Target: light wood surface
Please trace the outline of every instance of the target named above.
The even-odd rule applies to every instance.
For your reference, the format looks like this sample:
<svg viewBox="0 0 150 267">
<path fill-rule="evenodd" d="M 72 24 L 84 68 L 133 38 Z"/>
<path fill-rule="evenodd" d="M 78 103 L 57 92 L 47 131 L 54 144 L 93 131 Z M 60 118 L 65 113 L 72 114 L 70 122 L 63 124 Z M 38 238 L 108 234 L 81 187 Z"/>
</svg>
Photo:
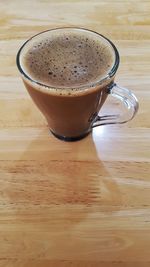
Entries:
<svg viewBox="0 0 150 267">
<path fill-rule="evenodd" d="M 150 81 L 149 77 L 150 69 L 150 0 L 135 0 L 129 1 L 113 0 L 92 1 L 54 0 L 23 1 L 15 0 L 0 0 L 0 7 L 0 118 L 0 267 L 130 267 L 150 267 L 150 142 L 149 119 Z M 121 62 L 116 81 L 134 91 L 140 101 L 140 109 L 135 119 L 126 125 L 101 127 L 94 130 L 92 134 L 83 140 L 75 143 L 66 143 L 58 140 L 49 133 L 45 120 L 33 103 L 23 85 L 15 64 L 15 57 L 18 49 L 25 40 L 40 31 L 62 25 L 82 26 L 100 32 L 113 40 L 120 52 Z M 108 102 L 107 110 L 112 112 L 116 104 Z"/>
</svg>

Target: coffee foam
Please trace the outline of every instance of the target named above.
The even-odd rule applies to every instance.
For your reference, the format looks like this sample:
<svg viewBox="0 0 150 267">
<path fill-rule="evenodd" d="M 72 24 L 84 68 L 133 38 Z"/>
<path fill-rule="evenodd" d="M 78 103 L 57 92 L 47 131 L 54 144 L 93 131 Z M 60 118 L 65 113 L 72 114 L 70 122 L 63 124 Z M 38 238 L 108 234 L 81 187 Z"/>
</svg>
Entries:
<svg viewBox="0 0 150 267">
<path fill-rule="evenodd" d="M 77 91 L 90 87 L 97 82 L 107 76 L 107 75 L 114 65 L 115 57 L 114 49 L 107 40 L 95 33 L 89 31 L 67 28 L 69 29 L 59 29 L 45 32 L 32 38 L 23 48 L 20 59 L 20 63 L 23 70 L 31 79 L 39 83 L 44 84 L 46 88 L 51 88 L 61 94 L 72 94 Z"/>
</svg>

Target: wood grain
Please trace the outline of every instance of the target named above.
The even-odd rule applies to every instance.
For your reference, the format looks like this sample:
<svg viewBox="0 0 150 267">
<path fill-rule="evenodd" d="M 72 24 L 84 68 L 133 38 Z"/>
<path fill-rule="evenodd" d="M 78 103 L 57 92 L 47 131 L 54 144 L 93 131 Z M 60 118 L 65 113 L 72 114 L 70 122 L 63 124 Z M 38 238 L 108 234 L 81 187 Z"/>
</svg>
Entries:
<svg viewBox="0 0 150 267">
<path fill-rule="evenodd" d="M 150 0 L 137 1 L 105 0 L 81 0 L 36 0 L 32 1 L 6 0 L 0 2 L 0 47 L 1 51 L 0 58 L 1 65 L 0 72 L 0 266 L 5 267 L 104 267 L 150 267 L 150 261 L 150 133 L 149 129 L 150 123 L 149 117 L 150 57 L 149 49 L 150 45 Z M 92 134 L 83 140 L 75 143 L 66 143 L 58 140 L 49 133 L 45 120 L 28 95 L 19 76 L 15 63 L 15 56 L 21 44 L 28 38 L 40 31 L 64 25 L 81 26 L 97 31 L 107 36 L 114 41 L 121 54 L 121 63 L 116 79 L 120 84 L 133 90 L 139 99 L 140 107 L 138 114 L 135 119 L 126 125 L 101 127 L 94 130 Z M 113 111 L 116 105 L 110 98 L 104 108 L 108 113 Z"/>
</svg>

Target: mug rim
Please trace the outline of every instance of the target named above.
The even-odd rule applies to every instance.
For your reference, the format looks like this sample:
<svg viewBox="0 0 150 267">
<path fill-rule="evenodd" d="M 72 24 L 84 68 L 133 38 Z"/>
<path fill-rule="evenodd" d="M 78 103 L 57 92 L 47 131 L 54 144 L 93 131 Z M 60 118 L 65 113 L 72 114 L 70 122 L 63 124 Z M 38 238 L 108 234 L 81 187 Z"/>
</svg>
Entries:
<svg viewBox="0 0 150 267">
<path fill-rule="evenodd" d="M 65 26 L 63 27 L 58 27 L 42 31 L 34 35 L 25 41 L 18 51 L 16 57 L 16 62 L 18 69 L 23 76 L 32 83 L 43 88 L 48 89 L 54 90 L 59 89 L 66 89 L 66 87 L 65 86 L 61 87 L 57 87 L 49 85 L 39 82 L 35 80 L 30 76 L 26 74 L 21 65 L 20 58 L 21 53 L 26 44 L 36 37 L 37 36 L 44 33 L 49 32 L 56 30 L 70 29 L 77 30 L 82 30 L 93 33 L 98 36 L 103 38 L 104 39 L 109 42 L 113 49 L 115 54 L 115 60 L 113 65 L 111 69 L 106 76 L 103 77 L 97 81 L 92 83 L 91 85 L 82 85 L 75 88 L 71 87 L 71 89 L 75 89 L 79 91 L 83 89 L 87 89 L 87 90 L 91 88 L 96 87 L 103 84 L 104 83 L 109 81 L 115 74 L 119 66 L 120 60 L 119 52 L 118 51 L 116 47 L 111 40 L 106 37 L 103 35 L 95 31 L 87 29 L 83 27 L 79 27 Z"/>
</svg>

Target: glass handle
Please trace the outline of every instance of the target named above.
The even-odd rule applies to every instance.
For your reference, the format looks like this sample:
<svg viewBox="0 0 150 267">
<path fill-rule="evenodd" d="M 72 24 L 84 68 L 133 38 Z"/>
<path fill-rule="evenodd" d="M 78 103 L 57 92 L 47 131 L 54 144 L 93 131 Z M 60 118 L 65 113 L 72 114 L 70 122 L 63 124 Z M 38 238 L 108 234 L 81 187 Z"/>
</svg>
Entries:
<svg viewBox="0 0 150 267">
<path fill-rule="evenodd" d="M 108 94 L 111 94 L 111 96 L 119 100 L 125 105 L 126 109 L 126 111 L 122 114 L 110 115 L 106 115 L 100 116 L 98 115 L 95 119 L 93 123 L 92 128 L 102 125 L 117 124 L 121 124 L 125 123 L 129 121 L 134 117 L 138 110 L 139 106 L 138 101 L 136 97 L 129 89 L 121 87 L 118 85 L 114 83 L 115 84 L 112 84 L 108 91 Z"/>
</svg>

